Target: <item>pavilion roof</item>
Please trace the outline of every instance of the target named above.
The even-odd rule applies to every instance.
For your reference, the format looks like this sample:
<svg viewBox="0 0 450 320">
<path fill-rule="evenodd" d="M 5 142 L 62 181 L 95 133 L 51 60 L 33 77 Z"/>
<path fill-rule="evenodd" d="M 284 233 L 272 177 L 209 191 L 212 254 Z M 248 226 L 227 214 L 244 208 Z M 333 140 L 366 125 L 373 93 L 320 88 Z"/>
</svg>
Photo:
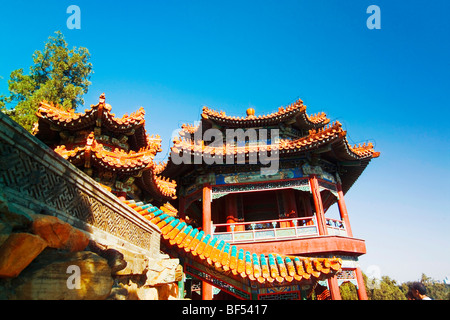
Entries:
<svg viewBox="0 0 450 320">
<path fill-rule="evenodd" d="M 285 107 L 279 107 L 278 111 L 265 115 L 256 116 L 254 109 L 251 108 L 247 110 L 247 117 L 239 117 L 226 115 L 225 111 L 215 111 L 205 106 L 203 108 L 201 116 L 203 120 L 208 120 L 223 126 L 238 128 L 241 127 L 255 127 L 275 125 L 284 122 L 291 120 L 294 120 L 298 127 L 306 129 L 318 128 L 330 122 L 325 113 L 321 112 L 314 115 L 308 115 L 306 112 L 306 106 L 300 98 L 297 101 Z"/>
<path fill-rule="evenodd" d="M 176 182 L 161 175 L 162 165 L 153 163 L 156 154 L 161 151 L 161 136 L 151 136 L 146 133 L 145 126 L 145 112 L 143 108 L 129 115 L 118 118 L 111 112 L 111 106 L 105 103 L 105 95 L 101 94 L 98 104 L 92 106 L 83 113 L 76 113 L 72 110 L 66 111 L 60 106 L 45 101 L 41 102 L 37 114 L 39 120 L 36 129 L 36 136 L 52 147 L 60 155 L 75 165 L 81 165 L 85 167 L 96 166 L 113 172 L 136 177 L 136 183 L 145 190 L 158 199 L 176 199 Z M 115 145 L 110 138 L 105 143 L 101 135 L 95 132 L 96 128 L 120 135 L 126 135 L 131 149 L 126 151 L 119 145 Z M 81 132 L 91 132 L 81 139 L 61 140 L 58 131 Z"/>
<path fill-rule="evenodd" d="M 167 245 L 173 248 L 179 253 L 194 259 L 207 267 L 224 274 L 230 272 L 238 280 L 248 279 L 261 284 L 299 282 L 311 279 L 322 280 L 333 275 L 341 269 L 343 261 L 339 258 L 311 258 L 295 256 L 280 255 L 276 253 L 269 253 L 265 255 L 259 255 L 240 249 L 223 241 L 211 236 L 179 219 L 150 204 L 138 203 L 131 201 L 123 201 L 145 218 L 155 224 L 160 228 L 163 239 Z"/>
<path fill-rule="evenodd" d="M 307 136 L 294 140 L 281 139 L 278 144 L 273 143 L 269 145 L 263 144 L 258 144 L 242 146 L 229 145 L 225 143 L 221 146 L 217 146 L 211 147 L 203 143 L 203 141 L 197 141 L 180 137 L 174 139 L 173 152 L 178 153 L 186 150 L 192 154 L 200 154 L 212 157 L 215 156 L 221 156 L 225 157 L 231 155 L 236 157 L 240 154 L 248 154 L 253 152 L 266 151 L 278 151 L 281 156 L 288 156 L 319 148 L 327 144 L 331 144 L 338 152 L 336 156 L 342 160 L 359 160 L 367 158 L 375 158 L 379 156 L 379 152 L 375 152 L 371 143 L 352 147 L 346 138 L 346 131 L 342 129 L 342 125 L 337 121 L 336 122 L 318 129 L 311 129 Z"/>
<path fill-rule="evenodd" d="M 337 152 L 337 157 L 349 160 L 359 160 L 367 158 L 371 159 L 374 158 L 379 157 L 380 153 L 375 151 L 372 143 L 365 144 L 351 147 L 346 137 L 347 133 L 344 129 L 343 131 L 341 122 L 337 121 L 322 128 L 309 130 L 309 134 L 307 136 L 294 140 L 281 140 L 279 148 L 281 154 L 285 154 L 302 152 L 310 149 L 314 149 L 333 142 L 338 142 L 333 145 Z M 345 150 L 345 152 L 338 151 L 336 146 L 342 146 Z"/>
<path fill-rule="evenodd" d="M 154 157 L 157 151 L 153 146 L 148 146 L 147 148 L 143 148 L 137 152 L 132 151 L 126 152 L 122 150 L 109 151 L 104 148 L 104 146 L 95 139 L 94 132 L 91 132 L 84 143 L 70 146 L 69 148 L 65 145 L 61 145 L 55 148 L 54 151 L 74 164 L 81 163 L 88 163 L 88 168 L 92 165 L 96 165 L 112 171 L 132 174 L 136 172 L 152 166 Z"/>
<path fill-rule="evenodd" d="M 105 96 L 103 93 L 99 99 L 99 103 L 88 108 L 82 113 L 77 113 L 73 110 L 65 110 L 60 106 L 51 102 L 42 101 L 36 114 L 39 120 L 36 135 L 37 137 L 42 136 L 49 135 L 49 130 L 60 130 L 75 131 L 86 130 L 93 131 L 94 127 L 104 128 L 111 132 L 128 135 L 132 137 L 133 141 L 129 141 L 138 149 L 147 145 L 147 139 L 145 131 L 145 111 L 142 107 L 129 115 L 125 114 L 121 118 L 117 118 L 114 113 L 111 113 L 111 106 L 105 102 Z"/>
<path fill-rule="evenodd" d="M 42 101 L 38 110 L 38 117 L 46 118 L 54 124 L 60 126 L 67 128 L 73 128 L 74 130 L 78 130 L 95 125 L 99 126 L 103 125 L 107 127 L 112 131 L 125 132 L 142 125 L 145 123 L 145 111 L 142 107 L 129 115 L 126 114 L 120 118 L 115 117 L 115 113 L 111 113 L 111 106 L 105 102 L 105 96 L 103 93 L 99 99 L 99 103 L 95 105 L 91 105 L 90 109 L 86 109 L 84 113 L 77 113 L 73 110 L 64 110 L 59 106 L 47 101 Z"/>
<path fill-rule="evenodd" d="M 347 139 L 347 133 L 342 127 L 340 122 L 329 123 L 325 120 L 321 122 L 319 120 L 320 116 L 314 120 L 322 124 L 316 128 L 310 128 L 305 136 L 293 140 L 285 139 L 280 139 L 278 143 L 266 144 L 255 143 L 244 146 L 228 145 L 224 142 L 222 146 L 218 145 L 214 140 L 214 146 L 210 147 L 201 140 L 192 139 L 192 134 L 198 130 L 199 126 L 192 126 L 184 125 L 179 136 L 174 139 L 174 143 L 171 149 L 172 153 L 167 162 L 162 168 L 162 173 L 167 176 L 175 178 L 186 174 L 194 168 L 187 164 L 175 165 L 171 158 L 173 154 L 181 154 L 187 151 L 190 156 L 205 157 L 212 159 L 223 157 L 222 164 L 229 163 L 226 158 L 232 157 L 238 159 L 244 155 L 249 160 L 252 153 L 258 154 L 259 151 L 272 152 L 278 152 L 280 158 L 287 159 L 305 156 L 312 153 L 320 153 L 321 158 L 330 162 L 345 167 L 340 175 L 342 182 L 342 188 L 345 194 L 359 177 L 373 158 L 379 157 L 380 152 L 375 151 L 372 143 L 367 143 L 352 146 Z M 297 104 L 292 105 L 289 110 L 301 109 L 299 101 Z M 247 121 L 243 119 L 239 121 Z"/>
<path fill-rule="evenodd" d="M 164 199 L 176 199 L 176 182 L 158 174 L 158 165 L 154 164 L 153 160 L 156 153 L 155 149 L 151 146 L 142 149 L 137 152 L 132 151 L 128 152 L 121 150 L 109 151 L 103 148 L 102 144 L 96 141 L 93 132 L 88 136 L 85 144 L 81 144 L 68 149 L 65 145 L 60 145 L 53 150 L 74 165 L 82 165 L 86 167 L 97 166 L 113 172 L 129 175 L 140 175 L 137 179 L 145 190 Z"/>
<path fill-rule="evenodd" d="M 155 193 L 160 194 L 164 198 L 176 199 L 176 188 L 177 184 L 176 184 L 175 180 L 170 179 L 156 173 L 153 165 L 152 170 L 142 172 L 142 177 L 138 180 L 140 180 L 147 190 L 151 190 Z"/>
</svg>

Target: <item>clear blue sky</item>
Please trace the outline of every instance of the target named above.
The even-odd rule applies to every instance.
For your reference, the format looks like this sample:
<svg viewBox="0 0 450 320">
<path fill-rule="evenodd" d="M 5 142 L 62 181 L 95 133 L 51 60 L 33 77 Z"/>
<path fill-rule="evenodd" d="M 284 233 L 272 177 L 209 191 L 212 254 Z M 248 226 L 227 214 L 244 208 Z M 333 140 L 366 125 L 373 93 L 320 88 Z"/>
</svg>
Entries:
<svg viewBox="0 0 450 320">
<path fill-rule="evenodd" d="M 378 266 L 382 275 L 387 275 L 401 282 L 419 279 L 422 272 L 436 279 L 441 279 L 450 274 L 450 161 L 448 120 L 450 113 L 450 0 L 421 1 L 350 0 L 346 1 L 99 1 L 52 1 L 3 1 L 0 5 L 0 93 L 7 94 L 7 80 L 11 71 L 18 68 L 28 68 L 32 63 L 31 54 L 42 47 L 54 30 L 61 30 L 70 46 L 87 47 L 91 53 L 94 72 L 89 93 L 84 96 L 86 105 L 96 104 L 102 91 L 118 116 L 135 111 L 142 105 L 146 111 L 147 132 L 162 135 L 164 149 L 159 159 L 164 160 L 171 144 L 170 135 L 182 124 L 197 121 L 204 105 L 225 111 L 229 114 L 243 116 L 250 105 L 259 114 L 266 114 L 302 98 L 310 113 L 324 111 L 331 119 L 343 122 L 351 143 L 372 141 L 382 156 L 373 161 L 348 194 L 346 200 L 354 235 L 366 240 L 367 252 L 360 260 L 363 272 L 371 266 Z M 374 4 L 381 8 L 381 30 L 370 30 L 366 27 L 367 7 Z M 66 25 L 68 5 L 77 4 L 81 10 L 81 30 L 69 30 Z"/>
</svg>

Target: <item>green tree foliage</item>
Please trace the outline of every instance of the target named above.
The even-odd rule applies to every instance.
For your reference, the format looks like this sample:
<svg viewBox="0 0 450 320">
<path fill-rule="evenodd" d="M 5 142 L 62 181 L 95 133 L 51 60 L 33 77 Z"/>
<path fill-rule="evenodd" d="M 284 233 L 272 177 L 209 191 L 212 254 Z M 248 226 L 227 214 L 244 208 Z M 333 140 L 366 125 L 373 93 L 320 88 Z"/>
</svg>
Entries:
<svg viewBox="0 0 450 320">
<path fill-rule="evenodd" d="M 391 279 L 387 276 L 383 276 L 381 280 L 375 281 L 368 279 L 366 275 L 363 273 L 364 282 L 369 300 L 406 300 L 406 296 L 409 290 L 409 286 L 413 283 L 413 281 L 402 283 L 400 286 L 395 280 Z M 428 296 L 435 300 L 450 300 L 450 286 L 443 283 L 440 283 L 429 277 L 424 274 L 423 273 L 420 281 L 425 285 Z M 341 290 L 341 295 L 343 299 L 353 300 L 357 297 L 356 292 Z M 344 299 L 343 293 L 347 294 Z"/>
<path fill-rule="evenodd" d="M 368 289 L 368 295 L 370 300 L 406 300 L 406 296 L 402 291 L 396 281 L 392 279 L 387 276 L 383 276 L 379 282 L 373 286 L 369 286 L 373 289 Z"/>
<path fill-rule="evenodd" d="M 92 65 L 89 61 L 90 57 L 90 52 L 84 47 L 69 49 L 62 33 L 58 31 L 55 35 L 50 37 L 42 52 L 38 50 L 33 53 L 33 64 L 30 68 L 29 74 L 25 75 L 23 69 L 17 69 L 12 72 L 8 81 L 9 96 L 0 95 L 0 109 L 11 116 L 11 118 L 20 124 L 29 131 L 31 131 L 34 123 L 37 121 L 36 112 L 41 101 L 45 100 L 61 105 L 64 110 L 75 110 L 77 106 L 84 104 L 82 97 L 88 90 L 88 86 L 92 83 L 89 81 L 92 71 Z M 12 109 L 7 110 L 7 104 L 16 104 Z"/>
<path fill-rule="evenodd" d="M 405 300 L 406 296 L 400 288 L 396 281 L 391 279 L 387 276 L 383 276 L 381 280 L 374 280 L 370 279 L 362 272 L 364 283 L 366 289 L 367 295 L 369 300 Z M 340 288 L 341 298 L 344 300 L 359 300 L 356 287 L 352 284 L 348 282 L 341 285 Z"/>
<path fill-rule="evenodd" d="M 344 283 L 339 287 L 342 300 L 359 300 L 356 287 L 351 283 L 349 282 L 345 282 L 347 283 Z"/>
</svg>

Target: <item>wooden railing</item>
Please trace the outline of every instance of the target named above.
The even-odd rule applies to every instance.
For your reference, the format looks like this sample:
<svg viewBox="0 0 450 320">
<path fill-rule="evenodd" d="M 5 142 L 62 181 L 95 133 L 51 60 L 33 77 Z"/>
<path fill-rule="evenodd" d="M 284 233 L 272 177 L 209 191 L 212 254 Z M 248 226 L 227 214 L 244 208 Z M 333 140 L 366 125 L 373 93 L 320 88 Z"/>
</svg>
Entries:
<svg viewBox="0 0 450 320">
<path fill-rule="evenodd" d="M 307 236 L 318 235 L 318 228 L 314 217 L 305 217 L 301 218 L 297 218 L 257 221 L 232 223 L 230 224 L 212 224 L 212 230 L 213 236 L 225 241 L 233 243 L 236 242 L 254 242 L 278 239 L 298 238 Z"/>
<path fill-rule="evenodd" d="M 293 218 L 245 222 L 212 224 L 212 236 L 229 243 L 248 242 L 255 242 L 273 240 L 291 239 L 315 236 L 319 236 L 317 224 L 315 217 L 304 217 L 300 218 Z M 343 222 L 339 220 L 327 218 L 326 220 L 328 235 L 336 235 L 347 236 Z"/>
<path fill-rule="evenodd" d="M 347 232 L 345 228 L 344 222 L 340 220 L 328 218 L 326 218 L 326 222 L 328 235 L 334 235 L 347 236 Z"/>
</svg>

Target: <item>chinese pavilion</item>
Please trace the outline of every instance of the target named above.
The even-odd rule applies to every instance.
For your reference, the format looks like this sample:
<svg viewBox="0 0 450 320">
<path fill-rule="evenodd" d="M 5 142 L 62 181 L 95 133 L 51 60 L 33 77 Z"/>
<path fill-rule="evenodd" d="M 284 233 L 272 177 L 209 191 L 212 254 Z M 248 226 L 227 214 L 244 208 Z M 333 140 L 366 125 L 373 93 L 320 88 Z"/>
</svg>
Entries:
<svg viewBox="0 0 450 320">
<path fill-rule="evenodd" d="M 81 113 L 65 111 L 51 103 L 42 102 L 37 112 L 38 120 L 34 134 L 61 156 L 86 173 L 145 218 L 160 228 L 162 236 L 161 249 L 172 257 L 179 258 L 187 279 L 186 291 L 189 297 L 197 298 L 189 292 L 200 287 L 202 299 L 287 299 L 326 298 L 339 299 L 339 284 L 348 280 L 356 285 L 361 299 L 365 298 L 364 286 L 356 258 L 365 252 L 364 241 L 353 237 L 344 201 L 344 195 L 373 158 L 378 156 L 371 144 L 351 148 L 339 123 L 330 124 L 324 113 L 308 117 L 304 104 L 299 101 L 270 115 L 256 117 L 253 110 L 249 110 L 246 118 L 231 117 L 204 107 L 201 122 L 197 127 L 184 125 L 172 149 L 171 155 L 165 164 L 154 164 L 153 159 L 161 149 L 160 137 L 146 135 L 143 109 L 118 119 L 111 112 L 111 106 L 105 103 L 105 96 L 101 94 L 99 103 Z M 215 141 L 215 148 L 204 136 L 209 129 L 216 129 L 215 133 L 226 133 L 227 129 L 252 129 L 262 133 L 263 129 L 277 129 L 276 133 L 269 136 L 246 142 L 244 146 L 226 141 Z M 279 166 L 275 172 L 261 174 L 262 165 L 251 161 L 252 152 L 267 152 Z M 338 204 L 341 215 L 341 220 L 325 218 L 326 211 L 334 202 Z M 180 153 L 196 158 L 194 162 L 174 163 L 175 156 Z M 198 160 L 198 156 L 207 157 L 212 155 L 216 163 L 210 164 Z M 220 163 L 219 159 L 233 160 Z"/>
<path fill-rule="evenodd" d="M 161 140 L 159 136 L 149 136 L 145 129 L 144 108 L 118 119 L 111 111 L 111 106 L 105 102 L 105 95 L 101 94 L 98 104 L 92 106 L 83 113 L 76 113 L 72 111 L 65 111 L 51 103 L 41 102 L 37 113 L 38 119 L 34 132 L 35 136 L 51 147 L 57 153 L 85 172 L 120 198 L 150 201 L 161 204 L 165 202 L 176 198 L 175 182 L 160 175 L 161 164 L 155 164 L 153 160 L 156 154 L 161 151 Z"/>
<path fill-rule="evenodd" d="M 273 257 L 284 257 L 281 262 L 287 264 L 300 257 L 307 257 L 316 262 L 320 259 L 341 259 L 342 267 L 338 273 L 330 274 L 324 278 L 314 278 L 317 282 L 310 282 L 318 299 L 340 299 L 339 286 L 346 281 L 355 284 L 360 299 L 368 299 L 357 257 L 366 253 L 365 241 L 353 236 L 344 196 L 362 173 L 372 159 L 379 156 L 379 152 L 375 152 L 371 143 L 355 146 L 350 145 L 340 122 L 331 123 L 325 114 L 308 115 L 303 101 L 299 100 L 286 107 L 280 107 L 278 111 L 264 116 L 256 116 L 254 109 L 248 109 L 246 117 L 236 117 L 204 107 L 199 125 L 183 125 L 178 137 L 174 139 L 171 155 L 161 174 L 176 180 L 178 191 L 178 211 L 182 220 L 196 222 L 204 234 L 209 235 L 219 243 L 225 243 L 250 259 L 274 253 Z M 273 172 L 262 174 L 261 168 L 268 167 L 266 163 L 252 161 L 252 155 L 263 153 L 278 161 L 278 168 Z M 202 299 L 213 299 L 212 282 L 204 280 L 202 284 Z M 335 220 L 326 216 L 327 210 L 336 203 L 341 217 Z M 244 142 L 228 138 L 227 134 L 239 130 L 244 133 Z M 226 293 L 220 292 L 218 298 L 226 298 Z M 297 290 L 285 287 L 284 293 Z M 251 129 L 256 135 L 247 134 Z M 279 272 L 283 269 L 279 263 Z M 262 266 L 260 259 L 258 266 Z"/>
</svg>

